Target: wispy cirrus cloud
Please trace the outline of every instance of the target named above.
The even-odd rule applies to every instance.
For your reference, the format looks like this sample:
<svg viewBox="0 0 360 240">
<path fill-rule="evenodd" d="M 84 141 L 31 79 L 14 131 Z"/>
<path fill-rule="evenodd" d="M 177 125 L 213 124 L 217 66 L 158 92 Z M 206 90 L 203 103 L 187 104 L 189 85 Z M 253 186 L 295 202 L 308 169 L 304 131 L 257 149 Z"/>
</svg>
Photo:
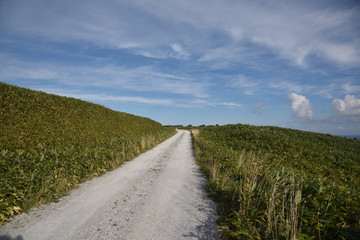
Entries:
<svg viewBox="0 0 360 240">
<path fill-rule="evenodd" d="M 304 92 L 304 91 L 308 92 L 313 89 L 315 89 L 315 86 L 311 85 L 307 85 L 293 82 L 294 81 L 272 81 L 268 83 L 268 87 L 270 88 L 288 92 Z"/>
<path fill-rule="evenodd" d="M 244 105 L 243 104 L 231 102 L 222 102 L 217 105 L 219 105 L 226 106 L 232 108 L 240 108 Z"/>
<path fill-rule="evenodd" d="M 208 0 L 186 1 L 109 0 L 105 2 L 94 0 L 69 1 L 19 0 L 0 2 L 0 81 L 27 87 L 63 89 L 60 93 L 70 89 L 78 90 L 76 94 L 89 100 L 127 103 L 145 108 L 155 106 L 214 109 L 233 108 L 232 113 L 221 117 L 222 121 L 241 121 L 258 117 L 250 112 L 262 112 L 265 106 L 282 112 L 270 118 L 273 124 L 284 125 L 280 116 L 288 116 L 291 110 L 296 118 L 307 119 L 309 123 L 314 123 L 312 105 L 316 111 L 316 116 L 323 118 L 330 114 L 332 107 L 342 120 L 350 118 L 342 109 L 352 109 L 348 95 L 358 100 L 360 55 L 360 8 L 356 1 L 310 1 L 229 1 Z M 290 108 L 282 108 L 286 96 L 290 102 Z M 169 114 L 163 112 L 164 120 Z M 206 112 L 199 116 L 207 117 Z M 306 121 L 295 121 L 300 124 Z"/>
<path fill-rule="evenodd" d="M 249 78 L 244 75 L 240 74 L 232 76 L 229 80 L 229 82 L 228 86 L 237 89 L 239 89 L 243 94 L 248 95 L 253 95 L 261 89 L 259 86 L 259 82 L 258 82 L 255 80 Z"/>
<path fill-rule="evenodd" d="M 180 44 L 174 43 L 175 44 L 171 44 L 171 47 L 173 51 L 173 52 L 176 53 L 171 56 L 178 59 L 182 59 L 184 60 L 188 59 L 191 54 L 184 49 Z"/>
<path fill-rule="evenodd" d="M 169 3 L 162 1 L 158 1 L 146 9 L 161 18 L 165 18 L 178 23 L 186 23 L 203 34 L 218 34 L 223 37 L 220 42 L 204 42 L 207 48 L 199 61 L 217 60 L 222 61 L 225 53 L 229 59 L 236 59 L 237 52 L 236 47 L 250 43 L 262 46 L 282 58 L 291 60 L 292 64 L 307 68 L 308 64 L 308 57 L 313 56 L 342 65 L 355 66 L 360 63 L 360 47 L 358 41 L 353 40 L 354 34 L 359 25 L 355 23 L 360 10 L 357 6 L 350 8 L 326 8 L 314 2 L 278 2 L 267 4 L 256 2 L 220 3 L 216 1 L 207 1 L 205 9 L 202 2 L 185 2 Z M 177 11 L 173 14 L 169 14 L 171 7 L 176 7 Z M 349 36 L 349 38 L 333 38 L 339 35 L 340 30 L 342 36 Z M 229 46 L 235 51 L 231 52 Z"/>
<path fill-rule="evenodd" d="M 293 92 L 316 96 L 329 99 L 333 99 L 335 95 L 336 96 L 344 94 L 355 93 L 360 92 L 360 86 L 352 83 L 345 79 L 330 79 L 322 83 L 318 83 L 315 81 L 305 84 L 301 82 L 297 82 L 288 80 L 277 80 L 279 81 L 271 80 L 268 84 L 267 82 L 267 87 L 273 91 L 273 94 L 287 94 Z"/>
<path fill-rule="evenodd" d="M 246 52 L 243 48 L 237 46 L 233 46 L 229 45 L 231 46 L 223 46 L 212 49 L 207 50 L 201 57 L 197 59 L 197 62 L 201 64 L 205 64 L 211 69 L 217 70 L 220 69 L 225 69 L 237 64 L 242 61 L 247 53 Z"/>
<path fill-rule="evenodd" d="M 172 58 L 180 60 L 187 60 L 191 55 L 191 53 L 185 50 L 181 44 L 173 43 L 168 47 L 164 49 L 163 48 L 157 49 L 148 49 L 144 50 L 140 49 L 134 53 L 141 55 L 145 57 L 157 59 L 165 59 Z"/>
<path fill-rule="evenodd" d="M 75 98 L 87 101 L 96 102 L 107 102 L 130 103 L 134 103 L 150 105 L 171 106 L 176 106 L 176 104 L 173 100 L 169 99 L 164 99 L 148 98 L 136 96 L 117 96 L 99 93 L 95 94 L 84 93 L 76 91 L 72 91 L 59 89 L 38 87 L 37 90 L 58 95 L 63 96 Z"/>
<path fill-rule="evenodd" d="M 215 107 L 224 106 L 230 108 L 241 108 L 243 105 L 239 103 L 231 102 L 221 102 L 213 101 L 209 99 L 195 99 L 179 98 L 175 99 L 171 98 L 156 98 L 136 96 L 111 95 L 104 93 L 89 93 L 81 91 L 57 88 L 41 87 L 36 87 L 35 90 L 41 91 L 58 95 L 63 96 L 70 97 L 87 101 L 102 103 L 106 102 L 127 103 L 131 103 L 147 105 L 158 106 L 172 107 L 185 108 L 200 108 Z"/>
<path fill-rule="evenodd" d="M 208 82 L 195 81 L 194 78 L 185 74 L 174 74 L 162 71 L 151 66 L 145 66 L 129 68 L 112 65 L 88 66 L 79 66 L 75 67 L 50 63 L 21 61 L 13 58 L 7 61 L 6 57 L 2 56 L 2 61 L 6 62 L 0 71 L 1 75 L 0 80 L 8 82 L 17 79 L 25 79 L 42 80 L 44 84 L 53 85 L 57 82 L 69 86 L 96 87 L 109 88 L 113 90 L 129 90 L 139 92 L 149 92 L 188 95 L 198 97 L 207 97 L 206 90 L 208 86 Z"/>
<path fill-rule="evenodd" d="M 308 58 L 312 56 L 344 66 L 355 67 L 360 63 L 360 43 L 356 40 L 359 36 L 358 30 L 360 9 L 357 5 L 350 8 L 323 8 L 322 3 L 302 1 L 277 1 L 270 4 L 261 2 L 247 1 L 236 2 L 200 1 L 193 2 L 185 1 L 166 1 L 162 0 L 150 2 L 141 0 L 127 1 L 109 1 L 105 4 L 92 0 L 86 2 L 65 0 L 61 2 L 43 1 L 36 2 L 24 1 L 13 3 L 7 2 L 3 3 L 3 8 L 7 10 L 2 12 L 4 21 L 1 25 L 1 29 L 16 32 L 31 34 L 57 41 L 85 41 L 107 48 L 128 49 L 134 53 L 163 58 L 174 58 L 182 60 L 189 60 L 190 56 L 199 56 L 200 61 L 218 60 L 223 62 L 225 54 L 230 61 L 243 62 L 247 60 L 240 57 L 238 50 L 251 44 L 263 47 L 274 54 L 291 62 L 297 66 L 308 67 L 309 63 Z M 161 52 L 170 46 L 170 53 Z M 256 47 L 246 50 L 257 52 Z"/>
<path fill-rule="evenodd" d="M 350 84 L 349 82 L 344 84 L 343 83 L 342 88 L 345 92 L 345 93 L 349 94 L 347 93 L 353 93 L 360 92 L 360 85 L 358 85 L 351 83 Z"/>
</svg>

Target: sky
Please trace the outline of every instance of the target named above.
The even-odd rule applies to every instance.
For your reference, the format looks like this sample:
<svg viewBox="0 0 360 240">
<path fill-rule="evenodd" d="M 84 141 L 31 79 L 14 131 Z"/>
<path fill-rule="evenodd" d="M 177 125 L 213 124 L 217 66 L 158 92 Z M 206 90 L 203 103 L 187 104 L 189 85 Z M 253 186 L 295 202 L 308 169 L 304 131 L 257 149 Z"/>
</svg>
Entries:
<svg viewBox="0 0 360 240">
<path fill-rule="evenodd" d="M 72 97 L 100 104 L 111 109 L 150 118 L 165 125 L 219 125 L 240 123 L 260 126 L 269 125 L 339 135 L 360 135 L 360 2 L 343 0 L 295 1 L 197 0 L 76 0 L 16 0 L 0 0 L 0 81 L 5 83 L 64 96 Z"/>
</svg>

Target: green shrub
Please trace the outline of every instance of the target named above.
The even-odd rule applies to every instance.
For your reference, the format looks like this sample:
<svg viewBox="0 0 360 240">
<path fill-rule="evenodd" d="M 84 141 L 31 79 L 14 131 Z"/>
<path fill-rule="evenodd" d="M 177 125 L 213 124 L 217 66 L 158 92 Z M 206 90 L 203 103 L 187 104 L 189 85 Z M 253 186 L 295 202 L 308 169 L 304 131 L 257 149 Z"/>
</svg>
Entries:
<svg viewBox="0 0 360 240">
<path fill-rule="evenodd" d="M 217 203 L 221 218 L 219 223 L 222 235 L 225 239 L 358 239 L 360 235 L 360 167 L 360 141 L 327 135 L 273 127 L 258 127 L 238 124 L 219 127 L 196 128 L 193 134 L 195 155 L 204 172 L 209 178 L 208 191 Z"/>
<path fill-rule="evenodd" d="M 42 203 L 46 203 L 56 200 L 71 190 L 79 183 L 113 169 L 143 152 L 153 147 L 175 133 L 175 128 L 166 128 L 153 120 L 110 110 L 99 105 L 71 98 L 62 97 L 0 83 L 0 173 L 0 225 L 15 215 Z"/>
</svg>

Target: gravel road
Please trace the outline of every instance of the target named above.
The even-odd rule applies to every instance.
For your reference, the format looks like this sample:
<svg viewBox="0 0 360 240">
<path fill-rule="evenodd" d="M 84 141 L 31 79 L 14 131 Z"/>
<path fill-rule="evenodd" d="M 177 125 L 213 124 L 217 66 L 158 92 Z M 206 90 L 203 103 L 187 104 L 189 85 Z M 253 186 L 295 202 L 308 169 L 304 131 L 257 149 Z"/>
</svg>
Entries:
<svg viewBox="0 0 360 240">
<path fill-rule="evenodd" d="M 190 132 L 181 130 L 177 134 L 151 150 L 143 154 L 114 171 L 108 173 L 83 184 L 69 195 L 61 199 L 58 203 L 54 203 L 34 209 L 30 213 L 18 216 L 0 228 L 0 240 L 65 239 L 183 239 L 218 239 L 216 229 L 216 206 L 206 195 L 204 191 L 205 180 L 200 172 L 193 155 Z"/>
</svg>

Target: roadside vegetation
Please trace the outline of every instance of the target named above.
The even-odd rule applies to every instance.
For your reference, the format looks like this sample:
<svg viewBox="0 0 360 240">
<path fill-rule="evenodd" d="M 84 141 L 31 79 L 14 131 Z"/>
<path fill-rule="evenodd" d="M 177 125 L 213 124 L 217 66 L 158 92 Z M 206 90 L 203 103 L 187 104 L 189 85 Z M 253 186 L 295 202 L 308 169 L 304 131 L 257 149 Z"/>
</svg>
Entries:
<svg viewBox="0 0 360 240">
<path fill-rule="evenodd" d="M 52 202 L 63 196 L 80 183 L 113 169 L 163 141 L 175 133 L 175 128 L 165 128 L 161 124 L 149 119 L 111 110 L 99 105 L 71 98 L 63 97 L 17 87 L 0 82 L 0 214 L 0 226 L 13 216 L 40 204 Z"/>
<path fill-rule="evenodd" d="M 221 234 L 224 239 L 360 239 L 360 141 L 328 135 L 274 127 L 260 127 L 237 124 L 239 125 L 211 126 L 192 128 L 195 155 L 203 171 L 209 179 L 208 188 L 209 193 L 218 205 L 218 210 L 221 216 L 219 223 Z"/>
</svg>

